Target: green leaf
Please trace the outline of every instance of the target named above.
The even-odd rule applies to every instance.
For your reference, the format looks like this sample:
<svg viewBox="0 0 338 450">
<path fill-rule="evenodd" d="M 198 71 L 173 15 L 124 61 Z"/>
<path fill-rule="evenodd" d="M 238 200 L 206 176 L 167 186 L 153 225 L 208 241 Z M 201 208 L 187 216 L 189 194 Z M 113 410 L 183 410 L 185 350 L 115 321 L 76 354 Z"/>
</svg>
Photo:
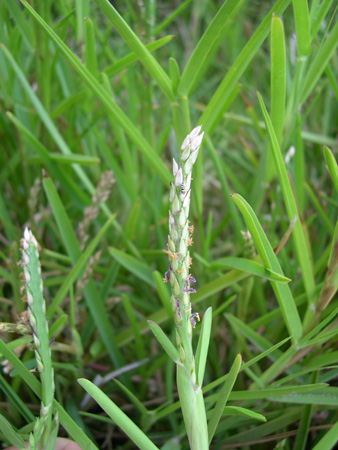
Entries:
<svg viewBox="0 0 338 450">
<path fill-rule="evenodd" d="M 98 164 L 100 163 L 100 159 L 96 157 L 86 155 L 76 154 L 69 155 L 58 153 L 49 153 L 49 156 L 51 160 L 56 161 L 63 164 L 74 164 L 89 165 Z"/>
<path fill-rule="evenodd" d="M 223 109 L 228 97 L 231 93 L 242 75 L 243 74 L 258 50 L 270 32 L 271 19 L 273 14 L 281 15 L 292 0 L 278 0 L 254 33 L 232 65 L 218 88 L 208 104 L 198 123 L 203 124 L 203 129 L 207 134 L 211 128 L 215 126 L 216 118 L 220 119 L 220 112 Z"/>
<path fill-rule="evenodd" d="M 122 358 L 116 342 L 116 338 L 102 302 L 98 301 L 99 295 L 95 283 L 90 279 L 84 289 L 86 302 L 98 330 L 109 354 L 114 364 L 119 367 L 122 365 Z M 43 179 L 43 185 L 55 219 L 65 247 L 73 265 L 75 266 L 81 256 L 81 251 L 80 246 L 65 209 L 53 183 L 50 178 Z"/>
<path fill-rule="evenodd" d="M 128 254 L 122 251 L 112 247 L 109 247 L 108 249 L 111 255 L 123 266 L 137 277 L 154 287 L 155 285 L 153 279 L 151 270 L 145 263 L 141 262 L 135 258 Z"/>
<path fill-rule="evenodd" d="M 137 426 L 129 417 L 116 406 L 114 402 L 107 397 L 101 390 L 88 380 L 84 379 L 78 379 L 78 382 L 112 419 L 127 435 L 141 450 L 159 450 L 153 443 Z"/>
<path fill-rule="evenodd" d="M 313 450 L 329 450 L 333 449 L 338 440 L 338 422 L 336 422 L 330 429 L 318 442 L 312 449 Z"/>
<path fill-rule="evenodd" d="M 324 146 L 324 154 L 325 160 L 327 164 L 327 168 L 330 174 L 337 192 L 338 192 L 338 166 L 335 158 L 332 152 L 328 147 Z"/>
<path fill-rule="evenodd" d="M 299 215 L 295 199 L 278 143 L 277 138 L 263 100 L 258 92 L 258 98 L 263 114 L 264 119 L 268 133 L 276 167 L 283 195 L 283 197 L 290 222 Z M 300 220 L 297 220 L 294 225 L 292 233 L 301 270 L 303 277 L 303 281 L 308 298 L 309 304 L 309 308 L 313 308 L 315 287 L 313 271 L 311 264 L 311 258 Z"/>
<path fill-rule="evenodd" d="M 305 103 L 322 74 L 329 62 L 335 51 L 338 44 L 338 22 L 336 22 L 333 28 L 328 36 L 320 47 L 318 51 L 306 73 L 305 79 L 302 85 L 303 87 L 300 95 L 299 104 Z"/>
<path fill-rule="evenodd" d="M 279 145 L 282 141 L 285 113 L 286 81 L 286 67 L 285 46 L 283 24 L 280 18 L 273 15 L 271 23 L 271 39 L 270 43 L 271 61 L 271 119 Z M 271 148 L 269 148 L 268 157 L 266 164 L 266 180 L 271 181 L 277 171 L 273 161 L 273 156 Z"/>
<path fill-rule="evenodd" d="M 109 77 L 111 77 L 121 72 L 121 71 L 135 62 L 139 60 L 135 53 L 131 53 L 120 59 L 113 64 L 105 68 L 104 71 Z M 145 47 L 151 52 L 159 48 L 160 48 L 168 43 L 172 40 L 174 36 L 170 35 L 149 43 Z"/>
<path fill-rule="evenodd" d="M 317 389 L 313 392 L 309 391 L 299 392 L 298 391 L 287 393 L 286 391 L 285 395 L 277 396 L 273 394 L 267 396 L 277 402 L 287 403 L 308 404 L 320 405 L 331 406 L 338 406 L 338 388 L 334 387 L 326 387 Z M 316 385 L 311 386 L 319 386 L 320 382 Z"/>
<path fill-rule="evenodd" d="M 210 339 L 212 319 L 212 309 L 210 306 L 205 312 L 202 320 L 200 336 L 199 337 L 198 344 L 195 357 L 196 370 L 197 378 L 197 384 L 202 387 L 208 351 Z"/>
<path fill-rule="evenodd" d="M 271 270 L 266 268 L 260 264 L 254 261 L 245 258 L 231 257 L 227 257 L 218 259 L 211 263 L 209 268 L 212 270 L 221 270 L 226 268 L 230 268 L 240 270 L 244 272 L 277 282 L 282 283 L 287 283 L 291 281 L 290 279 Z"/>
<path fill-rule="evenodd" d="M 310 394 L 314 391 L 320 390 L 320 392 L 327 390 L 327 384 L 323 383 L 318 383 L 316 384 L 305 385 L 297 386 L 288 386 L 277 388 L 269 388 L 257 390 L 243 391 L 235 391 L 231 392 L 229 399 L 233 401 L 238 400 L 250 400 L 268 398 L 272 398 L 277 399 L 289 395 L 291 399 L 299 394 L 304 393 L 310 393 L 306 395 L 314 395 L 316 393 Z M 216 394 L 208 397 L 216 398 L 219 396 Z"/>
<path fill-rule="evenodd" d="M 264 422 L 266 422 L 266 418 L 262 415 L 253 411 L 247 409 L 242 407 L 234 406 L 226 406 L 223 411 L 222 416 L 228 416 L 237 415 L 246 417 L 250 418 Z"/>
<path fill-rule="evenodd" d="M 218 395 L 218 399 L 212 414 L 208 422 L 208 427 L 209 445 L 210 445 L 220 419 L 236 380 L 239 372 L 242 360 L 241 355 L 238 354 L 230 370 L 227 378 L 221 391 Z"/>
<path fill-rule="evenodd" d="M 282 270 L 277 258 L 264 232 L 262 227 L 250 205 L 239 194 L 234 194 L 232 197 L 243 215 L 249 231 L 252 237 L 257 250 L 265 266 L 275 272 L 282 274 Z M 281 309 L 288 331 L 294 342 L 297 342 L 300 338 L 302 334 L 302 328 L 297 308 L 289 286 L 285 284 L 277 283 L 272 281 L 271 284 Z"/>
<path fill-rule="evenodd" d="M 81 272 L 84 268 L 90 257 L 101 240 L 105 233 L 106 233 L 115 217 L 115 213 L 103 226 L 98 233 L 90 243 L 86 249 L 83 253 L 78 259 L 76 263 L 71 271 L 67 276 L 53 300 L 47 309 L 47 316 L 52 317 L 56 309 L 61 303 L 64 298 L 72 285 L 78 277 Z"/>
<path fill-rule="evenodd" d="M 181 77 L 178 89 L 179 94 L 190 96 L 192 89 L 206 68 L 205 66 L 210 52 L 214 52 L 221 41 L 219 38 L 227 25 L 229 20 L 233 15 L 241 3 L 241 0 L 226 0 L 223 4 L 203 35 L 196 46 L 186 65 Z"/>
<path fill-rule="evenodd" d="M 63 407 L 55 400 L 53 402 L 53 409 L 58 411 L 60 422 L 72 439 L 77 442 L 80 448 L 91 450 L 98 450 L 98 449 L 75 422 L 67 413 Z M 10 363 L 17 372 L 21 378 L 32 391 L 41 399 L 41 384 L 29 370 L 25 366 L 20 360 L 8 347 L 0 338 L 0 352 Z"/>
<path fill-rule="evenodd" d="M 8 420 L 1 414 L 0 415 L 0 429 L 3 434 L 9 442 L 20 450 L 22 450 L 26 449 L 25 443 L 21 436 L 16 432 Z"/>
<path fill-rule="evenodd" d="M 112 98 L 107 95 L 106 91 L 99 83 L 96 79 L 63 42 L 57 34 L 53 30 L 36 12 L 28 3 L 26 0 L 20 0 L 23 4 L 49 37 L 55 44 L 89 87 L 97 96 L 107 110 L 124 130 L 137 147 L 143 154 L 147 158 L 149 162 L 166 183 L 170 182 L 172 178 L 171 174 L 159 157 L 156 152 L 138 130 L 134 124 L 125 114 Z"/>
<path fill-rule="evenodd" d="M 178 351 L 163 331 L 159 325 L 152 321 L 148 320 L 148 324 L 156 338 L 173 362 L 176 363 L 180 360 L 180 357 Z"/>
<path fill-rule="evenodd" d="M 139 399 L 136 395 L 135 395 L 125 386 L 118 380 L 114 378 L 114 381 L 119 387 L 126 395 L 138 410 L 141 414 L 148 414 L 149 412 L 142 402 Z"/>
<path fill-rule="evenodd" d="M 174 98 L 169 77 L 167 75 L 162 68 L 136 35 L 108 0 L 95 0 L 96 3 L 105 15 L 111 22 L 130 48 L 134 51 L 140 61 L 148 71 L 153 78 L 170 101 L 174 101 Z"/>
<path fill-rule="evenodd" d="M 293 8 L 295 23 L 296 32 L 297 52 L 297 57 L 299 58 L 306 57 L 310 50 L 311 41 L 310 38 L 310 26 L 308 4 L 308 0 L 293 0 Z"/>
</svg>

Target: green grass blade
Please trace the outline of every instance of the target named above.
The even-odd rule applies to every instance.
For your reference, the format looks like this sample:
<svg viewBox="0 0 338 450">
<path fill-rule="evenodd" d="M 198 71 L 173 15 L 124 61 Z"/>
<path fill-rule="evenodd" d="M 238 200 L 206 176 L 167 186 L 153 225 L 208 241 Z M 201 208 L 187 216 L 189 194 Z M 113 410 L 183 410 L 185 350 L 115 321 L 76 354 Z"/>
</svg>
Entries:
<svg viewBox="0 0 338 450">
<path fill-rule="evenodd" d="M 271 42 L 270 40 L 271 55 L 271 119 L 279 145 L 282 141 L 285 113 L 286 81 L 286 67 L 285 46 L 283 24 L 280 18 L 276 16 L 272 16 L 271 27 Z M 266 166 L 266 180 L 269 181 L 273 178 L 276 172 L 276 168 L 273 161 L 273 156 L 271 148 L 269 148 L 268 156 Z"/>
<path fill-rule="evenodd" d="M 192 1 L 193 0 L 185 0 L 183 3 L 179 4 L 179 5 L 173 12 L 166 16 L 164 20 L 158 25 L 154 28 L 153 34 L 156 35 L 161 31 L 167 27 L 171 22 L 187 8 Z"/>
<path fill-rule="evenodd" d="M 156 152 L 141 134 L 134 124 L 121 109 L 112 98 L 108 97 L 105 90 L 87 69 L 70 50 L 59 37 L 25 0 L 21 0 L 23 4 L 49 37 L 55 44 L 89 87 L 95 93 L 109 113 L 113 116 L 117 123 L 124 129 L 126 133 L 148 160 L 153 167 L 166 183 L 170 182 L 172 178 L 171 174 L 159 157 Z"/>
<path fill-rule="evenodd" d="M 258 50 L 268 35 L 270 30 L 271 19 L 273 14 L 281 15 L 292 0 L 278 0 L 259 26 L 232 65 L 230 69 L 208 104 L 208 105 L 198 123 L 203 124 L 203 129 L 207 134 L 211 128 L 215 126 L 215 122 L 217 118 L 221 119 L 220 114 L 228 97 L 231 93 L 242 75 L 248 66 Z"/>
<path fill-rule="evenodd" d="M 85 64 L 88 70 L 95 76 L 97 76 L 98 72 L 97 51 L 95 39 L 95 34 L 93 22 L 88 18 L 84 18 L 85 31 L 84 54 Z"/>
<path fill-rule="evenodd" d="M 174 100 L 173 92 L 172 92 L 170 79 L 156 60 L 120 15 L 108 0 L 95 0 L 96 3 L 105 15 L 111 22 L 130 48 L 134 51 L 140 61 L 148 71 L 153 78 L 170 101 Z"/>
<path fill-rule="evenodd" d="M 84 289 L 85 297 L 88 307 L 99 332 L 109 354 L 114 364 L 118 367 L 122 365 L 122 360 L 121 355 L 117 346 L 116 339 L 111 325 L 102 302 L 98 301 L 99 295 L 96 287 L 93 281 L 90 279 Z M 43 185 L 50 204 L 64 244 L 74 267 L 81 255 L 80 247 L 77 239 L 61 200 L 51 179 L 46 177 L 43 181 Z"/>
<path fill-rule="evenodd" d="M 329 62 L 333 55 L 337 47 L 338 43 L 338 21 L 332 29 L 325 41 L 320 47 L 318 51 L 307 72 L 306 78 L 305 78 L 299 101 L 300 105 L 301 104 L 305 103 L 319 79 Z"/>
<path fill-rule="evenodd" d="M 10 385 L 2 375 L 0 375 L 0 389 L 8 399 L 14 405 L 17 410 L 27 422 L 31 422 L 35 421 L 35 417 L 33 414 L 21 398 Z"/>
<path fill-rule="evenodd" d="M 234 406 L 226 406 L 223 411 L 222 415 L 224 416 L 233 415 L 237 415 L 250 418 L 256 420 L 264 422 L 268 421 L 267 420 L 264 416 L 260 414 L 242 407 Z"/>
<path fill-rule="evenodd" d="M 121 72 L 126 68 L 135 62 L 139 60 L 135 53 L 131 53 L 120 59 L 113 64 L 105 68 L 103 72 L 110 77 L 111 77 Z M 145 46 L 151 53 L 155 50 L 160 48 L 168 43 L 173 39 L 173 35 L 169 35 L 150 43 Z"/>
<path fill-rule="evenodd" d="M 218 395 L 218 399 L 212 414 L 208 422 L 208 429 L 209 445 L 210 445 L 218 424 L 223 412 L 225 406 L 232 390 L 238 375 L 240 368 L 242 360 L 241 355 L 238 354 L 230 370 L 227 378 L 221 391 Z"/>
<path fill-rule="evenodd" d="M 150 440 L 125 413 L 120 410 L 101 390 L 88 380 L 84 379 L 79 379 L 78 382 L 113 420 L 141 450 L 159 450 Z"/>
<path fill-rule="evenodd" d="M 154 335 L 165 351 L 174 363 L 176 363 L 181 359 L 177 350 L 170 340 L 163 331 L 159 325 L 152 321 L 148 320 L 149 327 L 150 327 Z"/>
<path fill-rule="evenodd" d="M 254 212 L 249 204 L 239 194 L 234 194 L 232 198 L 242 213 L 252 237 L 257 250 L 265 266 L 275 272 L 282 274 L 282 270 L 277 258 Z M 288 330 L 294 342 L 297 342 L 300 338 L 302 334 L 302 327 L 296 305 L 290 289 L 288 285 L 272 282 L 271 283 L 282 312 Z"/>
<path fill-rule="evenodd" d="M 138 410 L 141 414 L 148 414 L 148 410 L 147 409 L 135 394 L 134 394 L 125 386 L 118 380 L 116 379 L 113 380 L 126 395 Z"/>
<path fill-rule="evenodd" d="M 338 440 L 338 421 L 320 440 L 313 448 L 312 450 L 329 450 L 333 449 Z"/>
<path fill-rule="evenodd" d="M 72 153 L 67 144 L 54 124 L 40 100 L 33 90 L 22 71 L 7 48 L 2 44 L 0 44 L 2 51 L 13 68 L 22 86 L 43 123 L 45 125 L 56 144 L 62 152 L 67 155 L 71 155 Z M 77 166 L 74 166 L 74 170 L 77 174 L 90 193 L 91 192 L 95 191 L 89 179 L 83 169 Z"/>
<path fill-rule="evenodd" d="M 262 97 L 258 94 L 259 102 L 262 110 L 272 149 L 281 187 L 286 208 L 290 222 L 297 216 L 298 218 L 298 210 L 292 189 L 278 143 L 270 118 L 264 104 Z M 297 254 L 303 277 L 303 282 L 308 296 L 309 306 L 313 305 L 315 287 L 313 271 L 311 264 L 311 258 L 300 220 L 297 220 L 294 225 L 292 232 L 294 239 Z"/>
<path fill-rule="evenodd" d="M 98 450 L 96 446 L 91 441 L 82 430 L 66 412 L 64 408 L 54 399 L 53 406 L 54 410 L 58 411 L 60 422 L 72 439 L 78 443 L 81 448 L 91 450 Z M 21 378 L 34 393 L 41 399 L 41 384 L 14 353 L 10 350 L 6 344 L 0 339 L 0 353 L 10 362 L 13 367 L 17 371 Z"/>
<path fill-rule="evenodd" d="M 332 152 L 328 147 L 324 146 L 324 155 L 327 166 L 327 168 L 330 174 L 337 192 L 338 192 L 338 166 L 335 158 Z"/>
<path fill-rule="evenodd" d="M 208 351 L 210 339 L 212 319 L 212 308 L 210 307 L 205 311 L 202 322 L 201 330 L 195 357 L 197 384 L 202 387 L 203 381 Z"/>
<path fill-rule="evenodd" d="M 112 247 L 109 247 L 109 251 L 112 256 L 117 261 L 129 271 L 142 280 L 154 287 L 155 285 L 152 275 L 152 271 L 145 263 L 141 262 L 134 257 L 122 251 Z"/>
<path fill-rule="evenodd" d="M 212 262 L 209 267 L 212 270 L 221 270 L 226 268 L 230 268 L 240 270 L 244 272 L 277 282 L 283 283 L 287 283 L 291 281 L 290 279 L 269 269 L 254 261 L 245 258 L 229 257 L 218 259 Z"/>
<path fill-rule="evenodd" d="M 26 448 L 25 443 L 21 436 L 16 432 L 10 423 L 1 413 L 0 416 L 0 430 L 9 442 L 20 450 L 25 450 Z"/>
<path fill-rule="evenodd" d="M 47 316 L 52 317 L 55 312 L 56 308 L 60 305 L 70 288 L 84 268 L 90 257 L 106 232 L 109 228 L 111 224 L 114 219 L 115 215 L 114 215 L 109 219 L 108 219 L 98 233 L 90 243 L 86 249 L 83 253 L 79 258 L 71 271 L 67 276 L 57 293 L 53 300 L 47 309 Z"/>
<path fill-rule="evenodd" d="M 188 61 L 182 74 L 178 89 L 179 94 L 189 96 L 194 86 L 199 79 L 202 73 L 205 69 L 205 65 L 208 58 L 209 52 L 214 51 L 214 46 L 227 24 L 227 22 L 231 17 L 240 4 L 242 0 L 227 0 L 222 6 L 199 41 Z"/>
<path fill-rule="evenodd" d="M 310 34 L 310 25 L 308 5 L 308 0 L 293 0 L 293 8 L 295 23 L 296 32 L 297 52 L 297 57 L 302 58 L 307 56 L 310 50 L 311 41 Z"/>
</svg>

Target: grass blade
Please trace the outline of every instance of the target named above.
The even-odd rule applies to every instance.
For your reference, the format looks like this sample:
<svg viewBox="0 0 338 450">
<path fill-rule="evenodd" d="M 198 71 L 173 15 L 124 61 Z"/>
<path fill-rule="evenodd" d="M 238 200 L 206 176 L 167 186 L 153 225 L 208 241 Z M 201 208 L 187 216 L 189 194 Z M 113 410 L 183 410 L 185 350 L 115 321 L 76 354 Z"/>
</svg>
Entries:
<svg viewBox="0 0 338 450">
<path fill-rule="evenodd" d="M 319 442 L 314 446 L 312 450 L 330 450 L 334 447 L 338 440 L 338 422 L 323 436 L 325 437 L 321 438 Z"/>
<path fill-rule="evenodd" d="M 296 32 L 297 52 L 297 57 L 302 58 L 307 56 L 310 50 L 311 41 L 310 38 L 310 26 L 308 4 L 308 0 L 293 0 L 293 8 L 295 23 Z"/>
<path fill-rule="evenodd" d="M 270 30 L 271 19 L 273 14 L 281 15 L 292 0 L 278 0 L 274 6 L 266 16 L 234 62 L 222 82 L 209 102 L 207 107 L 198 122 L 203 124 L 203 130 L 207 133 L 217 123 L 215 119 L 221 119 L 220 113 L 223 109 L 223 107 L 238 81 L 250 63 L 252 59 L 268 35 Z"/>
<path fill-rule="evenodd" d="M 210 445 L 218 424 L 223 412 L 225 406 L 235 383 L 237 376 L 239 372 L 242 360 L 241 355 L 238 354 L 229 372 L 228 376 L 220 393 L 214 409 L 213 413 L 208 422 L 208 427 L 209 445 Z"/>
<path fill-rule="evenodd" d="M 26 449 L 25 443 L 21 436 L 16 432 L 10 423 L 1 413 L 0 415 L 0 428 L 1 432 L 6 436 L 6 439 L 12 444 L 20 450 L 22 450 Z"/>
<path fill-rule="evenodd" d="M 115 215 L 113 215 L 103 226 L 98 233 L 90 243 L 86 249 L 77 261 L 70 273 L 67 276 L 53 300 L 47 309 L 47 316 L 52 317 L 56 309 L 61 303 L 71 286 L 84 268 L 87 262 L 104 235 L 109 228 L 111 224 L 114 219 Z"/>
<path fill-rule="evenodd" d="M 129 417 L 116 406 L 101 390 L 88 380 L 84 379 L 79 379 L 78 382 L 113 420 L 129 437 L 141 450 L 159 450 L 153 443 L 132 421 Z"/>
<path fill-rule="evenodd" d="M 159 325 L 152 321 L 148 320 L 149 327 L 150 327 L 154 335 L 165 351 L 174 363 L 177 363 L 180 359 L 179 353 L 170 340 L 163 331 Z"/>
<path fill-rule="evenodd" d="M 53 402 L 53 408 L 58 411 L 60 422 L 65 429 L 74 441 L 76 441 L 80 447 L 90 450 L 98 450 L 98 449 L 75 422 L 67 413 L 63 407 L 55 400 Z M 29 370 L 25 366 L 22 362 L 8 347 L 0 338 L 0 353 L 10 362 L 13 367 L 17 371 L 21 378 L 34 393 L 41 399 L 41 384 Z"/>
<path fill-rule="evenodd" d="M 204 375 L 210 339 L 212 319 L 212 308 L 210 307 L 205 311 L 202 322 L 200 335 L 196 352 L 195 359 L 197 379 L 197 384 L 202 387 Z"/>
<path fill-rule="evenodd" d="M 139 261 L 135 258 L 129 255 L 122 251 L 112 247 L 109 247 L 109 251 L 112 256 L 117 261 L 129 271 L 142 280 L 154 287 L 155 285 L 153 278 L 151 269 L 144 263 Z"/>
<path fill-rule="evenodd" d="M 276 16 L 272 16 L 271 27 L 271 42 L 270 40 L 271 53 L 271 119 L 279 145 L 282 141 L 285 113 L 286 81 L 286 67 L 285 46 L 283 25 L 281 19 Z M 276 172 L 276 168 L 273 162 L 273 156 L 271 148 L 269 148 L 268 156 L 266 166 L 266 180 L 269 181 L 273 178 Z"/>
<path fill-rule="evenodd" d="M 290 222 L 297 216 L 298 218 L 298 211 L 296 203 L 278 143 L 270 118 L 264 104 L 262 97 L 258 94 L 259 102 L 262 110 L 272 149 L 281 187 L 286 208 Z M 292 232 L 294 239 L 297 254 L 303 277 L 304 286 L 307 293 L 310 308 L 313 308 L 315 287 L 313 271 L 311 264 L 311 258 L 300 220 L 297 220 L 294 225 Z"/>
<path fill-rule="evenodd" d="M 338 21 L 334 26 L 329 35 L 319 49 L 312 63 L 307 71 L 307 74 L 303 84 L 303 88 L 300 95 L 299 104 L 303 104 L 308 98 L 319 79 L 329 62 L 335 51 L 338 44 Z"/>
<path fill-rule="evenodd" d="M 223 411 L 223 415 L 239 415 L 245 417 L 251 418 L 255 420 L 260 420 L 258 421 L 266 422 L 266 418 L 262 415 L 253 411 L 247 409 L 242 407 L 234 406 L 226 406 Z"/>
<path fill-rule="evenodd" d="M 234 194 L 232 197 L 243 215 L 257 250 L 265 266 L 275 272 L 282 274 L 282 270 L 277 258 L 254 212 L 249 204 L 239 194 Z M 290 289 L 288 285 L 272 282 L 270 282 L 274 291 L 279 304 L 287 327 L 293 342 L 297 342 L 300 338 L 302 334 L 302 328 L 298 312 Z"/>
<path fill-rule="evenodd" d="M 242 0 L 226 0 L 223 4 L 203 35 L 196 46 L 186 65 L 181 77 L 178 89 L 179 94 L 190 96 L 192 89 L 196 84 L 201 75 L 206 69 L 205 65 L 210 52 L 215 51 L 215 45 L 220 43 L 219 37 L 227 25 L 227 21 L 231 18 L 240 4 Z"/>
<path fill-rule="evenodd" d="M 52 29 L 36 12 L 25 0 L 20 0 L 34 18 L 51 39 L 89 87 L 95 93 L 107 110 L 114 118 L 119 125 L 124 129 L 126 133 L 148 160 L 153 167 L 166 183 L 170 182 L 172 177 L 169 171 L 154 150 L 147 141 L 141 134 L 134 124 L 121 109 L 112 98 L 108 97 L 105 90 L 87 69 L 63 42 L 60 38 Z"/>
<path fill-rule="evenodd" d="M 116 338 L 102 302 L 98 301 L 99 295 L 96 287 L 93 281 L 90 279 L 84 289 L 85 297 L 88 307 L 99 332 L 109 354 L 114 364 L 119 367 L 122 365 L 122 358 L 116 343 Z M 61 200 L 51 179 L 46 177 L 43 181 L 44 188 L 65 246 L 73 264 L 75 266 L 81 255 L 81 252 L 79 244 Z"/>
<path fill-rule="evenodd" d="M 170 101 L 174 100 L 170 79 L 155 59 L 120 15 L 108 0 L 95 0 L 96 3 L 105 15 L 111 22 L 130 48 L 134 51 L 140 61 L 148 71 L 153 78 Z"/>
<path fill-rule="evenodd" d="M 272 281 L 283 283 L 287 283 L 291 281 L 290 279 L 269 269 L 266 268 L 260 264 L 255 261 L 244 258 L 231 257 L 227 257 L 218 259 L 211 263 L 209 267 L 212 271 L 213 269 L 218 270 L 228 268 L 236 269 L 250 274 L 259 276 Z"/>
<path fill-rule="evenodd" d="M 332 152 L 328 147 L 324 146 L 324 154 L 325 160 L 327 164 L 327 168 L 330 174 L 337 192 L 338 192 L 338 166 L 335 158 Z"/>
</svg>

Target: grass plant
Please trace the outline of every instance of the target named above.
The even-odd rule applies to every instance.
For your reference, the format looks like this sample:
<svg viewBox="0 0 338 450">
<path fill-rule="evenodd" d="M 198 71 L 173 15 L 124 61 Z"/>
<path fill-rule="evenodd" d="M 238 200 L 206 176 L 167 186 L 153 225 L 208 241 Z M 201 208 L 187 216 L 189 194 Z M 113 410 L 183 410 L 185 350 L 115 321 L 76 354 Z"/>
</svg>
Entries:
<svg viewBox="0 0 338 450">
<path fill-rule="evenodd" d="M 61 1 L 3 0 L 0 4 L 0 363 L 0 441 L 3 447 L 53 449 L 56 436 L 72 438 L 83 449 L 154 449 L 173 450 L 240 449 L 332 450 L 338 442 L 337 255 L 338 168 L 337 164 L 338 38 L 337 6 L 333 0 L 273 0 L 259 3 L 242 0 L 111 2 L 104 0 Z"/>
</svg>

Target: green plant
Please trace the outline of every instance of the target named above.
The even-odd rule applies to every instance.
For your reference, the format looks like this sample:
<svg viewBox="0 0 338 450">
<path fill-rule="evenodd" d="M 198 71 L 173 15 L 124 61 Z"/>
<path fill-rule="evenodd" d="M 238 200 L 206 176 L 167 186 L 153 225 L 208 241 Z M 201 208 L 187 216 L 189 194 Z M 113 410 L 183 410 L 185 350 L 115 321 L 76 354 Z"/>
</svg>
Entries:
<svg viewBox="0 0 338 450">
<path fill-rule="evenodd" d="M 196 416 L 201 437 L 197 445 L 214 448 L 295 449 L 330 449 L 337 443 L 337 272 L 336 239 L 338 169 L 336 164 L 338 36 L 336 4 L 331 0 L 250 2 L 246 0 L 165 2 L 111 2 L 107 0 L 59 1 L 0 1 L 0 148 L 0 315 L 0 353 L 4 370 L 0 378 L 0 441 L 20 447 L 34 429 L 39 410 L 42 438 L 44 442 L 56 413 L 60 424 L 59 435 L 67 434 L 83 448 L 132 448 L 131 438 L 142 448 L 187 449 L 198 435 L 190 428 L 191 414 Z M 194 245 L 188 249 L 193 258 L 197 292 L 188 300 L 182 292 L 170 302 L 171 294 L 162 279 L 168 267 L 162 250 L 182 245 L 174 235 L 167 248 L 170 169 L 172 157 L 179 165 L 181 144 L 194 124 L 201 124 L 204 135 L 198 157 L 194 163 L 189 226 L 194 225 Z M 19 274 L 18 243 L 27 225 L 42 246 L 40 255 L 49 330 L 41 337 L 43 349 L 51 348 L 56 393 L 34 371 L 42 360 L 34 357 L 30 324 L 25 322 Z M 182 179 L 170 198 L 181 206 L 187 181 Z M 199 311 L 202 320 L 190 331 L 190 315 Z M 113 418 L 109 417 L 84 393 L 84 387 Z M 176 271 L 176 281 L 183 290 L 185 279 Z M 43 362 L 51 380 L 50 361 Z M 46 416 L 40 408 L 53 403 Z M 194 396 L 200 407 L 192 410 Z M 183 427 L 181 405 L 188 430 Z"/>
</svg>

